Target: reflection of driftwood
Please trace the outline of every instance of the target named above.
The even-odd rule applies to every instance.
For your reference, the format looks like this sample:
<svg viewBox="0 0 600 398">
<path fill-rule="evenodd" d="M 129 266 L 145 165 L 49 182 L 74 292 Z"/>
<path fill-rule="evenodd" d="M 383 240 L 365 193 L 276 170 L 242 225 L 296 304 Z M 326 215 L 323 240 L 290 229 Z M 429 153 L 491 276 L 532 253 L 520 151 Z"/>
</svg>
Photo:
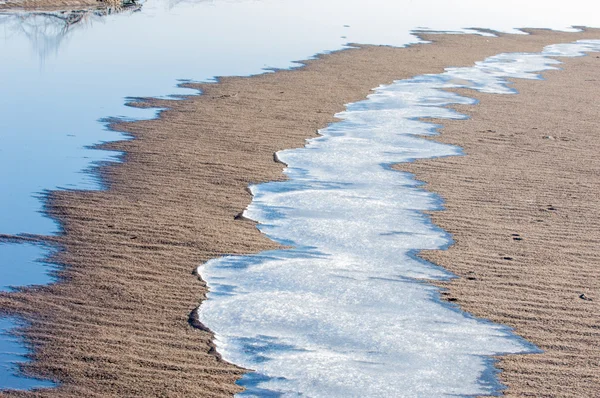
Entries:
<svg viewBox="0 0 600 398">
<path fill-rule="evenodd" d="M 0 25 L 4 25 L 5 29 L 13 34 L 27 37 L 43 60 L 50 53 L 57 51 L 63 41 L 75 28 L 83 28 L 89 25 L 93 21 L 115 13 L 128 11 L 133 12 L 140 10 L 142 6 L 134 0 L 105 0 L 96 2 L 96 7 L 92 8 L 72 10 L 50 11 L 12 12 L 0 13 Z"/>
<path fill-rule="evenodd" d="M 35 13 L 35 17 L 40 17 L 48 19 L 52 19 L 55 18 L 61 22 L 59 23 L 64 23 L 64 27 L 61 29 L 65 30 L 69 28 L 70 26 L 79 22 L 86 16 L 87 12 L 83 11 L 73 11 L 69 12 L 43 12 Z"/>
<path fill-rule="evenodd" d="M 127 10 L 130 11 L 137 11 L 142 7 L 134 0 L 120 1 L 109 0 L 107 1 L 99 1 L 99 3 L 105 4 L 110 6 L 89 10 L 75 10 L 67 11 L 45 12 L 32 12 L 27 14 L 34 15 L 37 17 L 44 17 L 49 19 L 56 18 L 64 23 L 63 29 L 67 29 L 71 26 L 82 21 L 85 18 L 92 15 L 100 17 Z"/>
</svg>

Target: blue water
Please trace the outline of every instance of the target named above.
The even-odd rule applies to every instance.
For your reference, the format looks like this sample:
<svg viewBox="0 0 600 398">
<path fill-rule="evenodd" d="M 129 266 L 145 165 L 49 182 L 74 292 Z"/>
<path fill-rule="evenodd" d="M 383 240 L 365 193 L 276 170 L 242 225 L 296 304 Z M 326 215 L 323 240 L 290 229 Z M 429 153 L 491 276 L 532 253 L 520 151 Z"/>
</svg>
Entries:
<svg viewBox="0 0 600 398">
<path fill-rule="evenodd" d="M 49 283 L 53 281 L 52 272 L 56 270 L 56 266 L 46 263 L 43 260 L 50 252 L 52 248 L 41 244 L 25 243 L 15 244 L 0 243 L 0 249 L 2 252 L 2 257 L 0 261 L 0 272 L 2 276 L 0 283 L 0 291 L 9 291 L 16 287 L 24 285 L 40 285 Z"/>
<path fill-rule="evenodd" d="M 22 375 L 16 363 L 25 361 L 29 351 L 25 348 L 19 338 L 10 334 L 6 331 L 13 329 L 20 321 L 7 318 L 0 318 L 0 385 L 2 388 L 21 389 L 26 389 L 46 387 L 52 387 L 53 383 L 26 377 Z"/>
<path fill-rule="evenodd" d="M 302 1 L 289 0 L 195 1 L 147 0 L 139 12 L 125 12 L 104 17 L 90 14 L 79 23 L 66 28 L 58 18 L 33 13 L 0 15 L 0 234 L 52 234 L 60 232 L 60 226 L 44 214 L 44 193 L 56 189 L 100 189 L 102 184 L 90 170 L 97 162 L 116 161 L 120 154 L 90 149 L 92 144 L 124 138 L 118 133 L 109 131 L 100 120 L 109 117 L 141 119 L 154 117 L 155 110 L 142 110 L 124 106 L 127 97 L 161 96 L 196 93 L 176 87 L 179 80 L 206 81 L 218 76 L 262 74 L 266 68 L 287 68 L 297 65 L 292 61 L 309 58 L 315 54 L 344 48 L 347 42 L 401 46 L 419 41 L 410 31 L 416 28 L 450 31 L 469 31 L 468 27 L 476 26 L 514 32 L 513 27 L 527 26 L 563 29 L 573 25 L 599 25 L 600 3 L 574 0 L 567 9 L 546 6 L 547 2 L 539 0 L 524 3 L 519 1 L 485 2 L 470 0 L 451 2 L 436 0 L 431 2 L 375 0 L 367 3 L 358 0 Z M 1 243 L 0 248 L 0 287 L 50 283 L 52 267 L 40 262 L 52 248 L 35 245 Z M 0 330 L 8 330 L 10 323 L 5 322 Z M 6 387 L 20 387 L 7 381 Z"/>
</svg>

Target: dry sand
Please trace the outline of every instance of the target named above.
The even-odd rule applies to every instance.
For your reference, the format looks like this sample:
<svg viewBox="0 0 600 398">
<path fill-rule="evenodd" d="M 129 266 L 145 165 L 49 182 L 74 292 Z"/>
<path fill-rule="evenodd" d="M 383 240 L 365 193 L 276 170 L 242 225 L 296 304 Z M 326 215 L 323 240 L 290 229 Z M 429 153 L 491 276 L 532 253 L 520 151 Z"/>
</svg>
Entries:
<svg viewBox="0 0 600 398">
<path fill-rule="evenodd" d="M 0 11 L 18 11 L 22 10 L 27 11 L 61 11 L 86 9 L 102 7 L 105 7 L 114 0 L 7 0 L 3 3 L 0 2 Z"/>
<path fill-rule="evenodd" d="M 203 261 L 228 253 L 251 253 L 274 248 L 275 244 L 259 233 L 252 222 L 235 218 L 250 202 L 247 184 L 282 179 L 282 165 L 273 161 L 274 151 L 299 146 L 334 119 L 332 115 L 344 109 L 343 104 L 363 99 L 374 86 L 420 74 L 441 72 L 446 66 L 466 66 L 493 54 L 518 51 L 538 52 L 547 44 L 600 37 L 600 30 L 574 34 L 540 31 L 530 36 L 507 35 L 497 38 L 446 35 L 433 37 L 438 43 L 402 49 L 370 46 L 323 55 L 300 69 L 244 78 L 224 78 L 217 84 L 200 85 L 204 95 L 177 102 L 157 120 L 117 125 L 136 139 L 105 146 L 126 152 L 125 163 L 102 168 L 111 189 L 101 192 L 53 192 L 48 205 L 49 212 L 64 224 L 64 234 L 56 239 L 64 247 L 54 260 L 66 265 L 59 284 L 0 295 L 0 307 L 4 312 L 21 314 L 33 324 L 23 332 L 35 350 L 35 360 L 25 370 L 61 381 L 60 388 L 35 392 L 9 392 L 5 396 L 76 397 L 206 397 L 229 396 L 240 389 L 233 383 L 244 371 L 219 360 L 211 348 L 211 333 L 191 327 L 188 316 L 205 296 L 205 284 L 191 273 Z M 476 271 L 477 280 L 460 279 L 452 284 L 451 293 L 468 311 L 516 326 L 523 335 L 547 350 L 549 354 L 505 359 L 503 377 L 515 395 L 531 393 L 538 397 L 549 391 L 574 392 L 574 384 L 584 396 L 593 396 L 599 383 L 593 367 L 598 365 L 597 346 L 591 343 L 598 333 L 585 317 L 598 317 L 597 303 L 578 299 L 579 290 L 597 298 L 592 272 L 597 215 L 592 189 L 599 172 L 593 156 L 599 144 L 593 140 L 594 93 L 584 71 L 598 59 L 569 61 L 569 71 L 548 74 L 549 82 L 518 83 L 527 95 L 482 98 L 482 106 L 469 108 L 474 121 L 450 123 L 442 138 L 465 146 L 470 156 L 415 165 L 419 178 L 427 178 L 448 201 L 449 212 L 436 214 L 436 221 L 456 235 L 457 244 L 451 251 L 427 254 L 461 276 Z M 571 106 L 555 100 L 562 95 L 580 101 Z M 512 241 L 511 233 L 519 233 L 525 240 Z M 555 140 L 542 140 L 543 135 L 557 136 Z M 541 157 L 550 156 L 555 162 L 546 163 Z M 502 166 L 489 167 L 490 160 Z"/>
<path fill-rule="evenodd" d="M 501 377 L 511 388 L 508 395 L 542 397 L 600 397 L 600 156 L 600 54 L 596 53 L 586 57 L 566 60 L 565 70 L 544 73 L 545 82 L 516 80 L 515 85 L 520 95 L 474 95 L 482 102 L 474 107 L 460 107 L 460 111 L 472 116 L 468 121 L 445 121 L 440 141 L 459 145 L 464 148 L 467 156 L 425 161 L 398 167 L 416 173 L 417 178 L 429 182 L 427 188 L 442 195 L 446 201 L 446 211 L 433 214 L 433 222 L 452 234 L 456 242 L 449 250 L 423 253 L 424 257 L 457 274 L 460 278 L 450 283 L 446 297 L 453 299 L 466 311 L 514 327 L 519 334 L 535 344 L 545 352 L 541 355 L 515 356 L 504 357 L 500 366 L 504 371 Z"/>
</svg>

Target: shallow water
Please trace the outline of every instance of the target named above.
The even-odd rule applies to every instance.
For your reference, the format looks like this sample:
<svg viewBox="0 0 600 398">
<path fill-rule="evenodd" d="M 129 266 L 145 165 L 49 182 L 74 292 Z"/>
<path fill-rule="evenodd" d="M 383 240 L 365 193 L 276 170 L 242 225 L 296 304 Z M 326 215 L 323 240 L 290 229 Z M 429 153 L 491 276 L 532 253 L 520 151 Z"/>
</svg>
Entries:
<svg viewBox="0 0 600 398">
<path fill-rule="evenodd" d="M 547 6 L 543 1 L 484 3 L 472 0 L 417 2 L 372 1 L 367 4 L 359 0 L 302 1 L 282 0 L 246 1 L 183 1 L 147 0 L 139 12 L 125 12 L 104 17 L 91 15 L 68 27 L 56 17 L 36 14 L 0 14 L 0 234 L 50 234 L 60 232 L 60 226 L 43 214 L 43 194 L 51 189 L 100 189 L 102 184 L 88 170 L 98 162 L 118 160 L 119 154 L 89 149 L 95 143 L 123 138 L 120 134 L 108 131 L 100 120 L 109 116 L 138 119 L 155 117 L 155 110 L 142 110 L 124 106 L 125 98 L 194 93 L 176 87 L 178 80 L 205 81 L 222 75 L 247 75 L 265 72 L 263 68 L 287 68 L 295 65 L 292 60 L 305 59 L 317 53 L 343 48 L 349 42 L 395 45 L 399 46 L 419 41 L 410 31 L 416 28 L 463 31 L 465 27 L 478 26 L 506 31 L 519 26 L 566 28 L 572 25 L 598 25 L 600 3 L 587 1 L 572 1 L 568 10 Z M 0 286 L 46 283 L 52 279 L 45 272 L 49 267 L 35 261 L 44 257 L 49 249 L 41 246 L 0 244 Z"/>
<path fill-rule="evenodd" d="M 238 396 L 279 396 L 342 397 L 353 396 L 434 397 L 498 395 L 502 388 L 493 372 L 492 356 L 513 353 L 533 353 L 539 351 L 505 327 L 475 318 L 440 300 L 438 289 L 421 281 L 450 278 L 448 273 L 434 265 L 414 258 L 415 250 L 441 249 L 451 243 L 449 236 L 430 223 L 423 212 L 441 209 L 438 195 L 422 190 L 411 174 L 394 171 L 389 165 L 424 158 L 461 155 L 461 149 L 417 137 L 435 134 L 436 126 L 417 118 L 461 119 L 466 117 L 445 107 L 454 104 L 475 104 L 474 100 L 441 89 L 467 88 L 486 93 L 511 94 L 507 78 L 538 79 L 536 72 L 553 69 L 559 62 L 546 55 L 579 56 L 584 51 L 600 51 L 600 40 L 548 47 L 542 54 L 499 54 L 469 68 L 450 68 L 440 75 L 425 75 L 379 87 L 367 100 L 347 105 L 347 110 L 335 116 L 343 120 L 320 131 L 321 137 L 309 140 L 305 148 L 278 152 L 278 158 L 289 166 L 284 171 L 290 180 L 252 186 L 253 201 L 243 215 L 259 222 L 259 229 L 273 240 L 292 246 L 289 250 L 272 251 L 250 256 L 230 256 L 212 260 L 197 269 L 211 291 L 197 313 L 199 321 L 214 332 L 217 349 L 225 360 L 254 371 L 238 382 L 247 389 Z"/>
<path fill-rule="evenodd" d="M 2 388 L 23 389 L 28 389 L 36 387 L 51 387 L 53 384 L 49 382 L 20 376 L 16 363 L 20 362 L 24 362 L 28 353 L 27 349 L 23 347 L 21 341 L 15 336 L 8 334 L 7 330 L 13 329 L 18 324 L 18 320 L 6 318 L 0 318 L 0 385 Z"/>
<path fill-rule="evenodd" d="M 51 251 L 50 247 L 39 244 L 26 243 L 14 244 L 0 243 L 0 249 L 3 254 L 0 271 L 3 277 L 0 281 L 0 291 L 9 291 L 16 287 L 24 285 L 40 285 L 49 283 L 53 280 L 51 274 L 56 268 L 54 265 L 43 262 L 42 258 Z"/>
</svg>

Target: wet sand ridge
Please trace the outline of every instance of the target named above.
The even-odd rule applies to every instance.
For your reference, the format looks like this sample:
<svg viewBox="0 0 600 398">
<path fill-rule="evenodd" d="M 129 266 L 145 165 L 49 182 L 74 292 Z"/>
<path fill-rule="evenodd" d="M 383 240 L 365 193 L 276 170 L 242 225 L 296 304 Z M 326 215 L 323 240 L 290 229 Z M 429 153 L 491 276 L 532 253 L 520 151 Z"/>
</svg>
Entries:
<svg viewBox="0 0 600 398">
<path fill-rule="evenodd" d="M 414 46 L 404 49 L 370 46 L 333 53 L 308 62 L 304 68 L 245 78 L 224 78 L 217 84 L 197 85 L 205 94 L 168 105 L 154 100 L 153 105 L 173 107 L 156 120 L 121 124 L 115 127 L 131 134 L 136 139 L 105 145 L 126 152 L 125 163 L 102 168 L 110 189 L 102 192 L 55 192 L 50 196 L 49 212 L 63 223 L 65 233 L 58 238 L 64 250 L 54 259 L 66 265 L 59 284 L 0 295 L 0 306 L 7 313 L 20 313 L 33 323 L 24 333 L 35 349 L 36 360 L 26 369 L 62 382 L 58 389 L 37 392 L 5 393 L 9 396 L 105 397 L 110 396 L 229 396 L 240 389 L 233 383 L 243 371 L 218 360 L 211 350 L 211 333 L 190 327 L 188 316 L 205 295 L 204 285 L 192 272 L 199 264 L 218 255 L 253 253 L 276 247 L 257 231 L 252 222 L 234 219 L 252 199 L 246 190 L 247 184 L 282 179 L 282 165 L 273 161 L 274 151 L 298 146 L 335 119 L 331 116 L 344 109 L 342 104 L 363 99 L 374 86 L 425 73 L 438 73 L 448 66 L 468 66 L 496 53 L 521 51 L 538 52 L 547 44 L 600 37 L 599 31 L 571 34 L 537 31 L 531 36 L 507 35 L 497 38 L 466 36 L 434 35 L 435 44 Z M 504 377 L 515 394 L 531 391 L 531 382 L 541 391 L 538 378 L 532 381 L 522 372 L 510 359 L 501 363 L 507 369 Z M 489 309 L 471 307 L 466 288 L 456 296 L 478 315 L 492 314 L 500 305 L 492 301 Z M 522 269 L 502 272 L 509 286 Z M 506 316 L 519 317 L 523 308 L 507 310 Z M 515 298 L 508 294 L 501 301 L 508 309 Z M 518 96 L 511 96 L 517 107 L 524 107 Z M 539 91 L 549 82 L 532 82 Z M 555 365 L 571 371 L 568 361 Z M 528 356 L 515 363 L 532 363 Z M 490 116 L 490 124 L 503 122 Z M 555 78 L 563 82 L 565 72 Z M 485 289 L 480 282 L 474 291 Z M 573 380 L 586 375 L 580 372 Z"/>
</svg>

